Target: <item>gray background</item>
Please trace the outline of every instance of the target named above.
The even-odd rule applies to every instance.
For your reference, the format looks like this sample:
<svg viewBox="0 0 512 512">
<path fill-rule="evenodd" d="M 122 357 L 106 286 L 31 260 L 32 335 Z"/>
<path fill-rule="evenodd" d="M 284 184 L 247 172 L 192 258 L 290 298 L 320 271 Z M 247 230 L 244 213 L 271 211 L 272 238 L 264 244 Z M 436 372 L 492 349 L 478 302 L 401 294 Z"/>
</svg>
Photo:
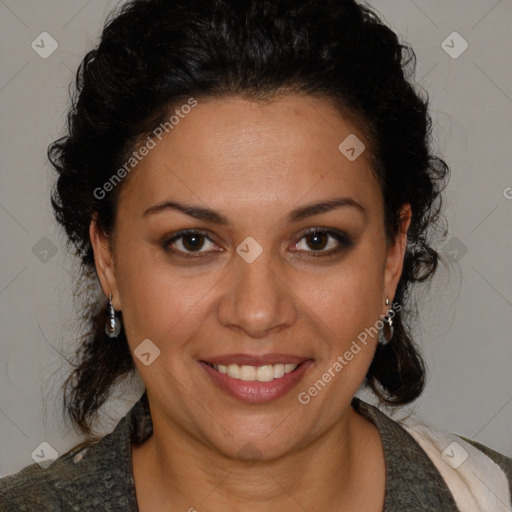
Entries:
<svg viewBox="0 0 512 512">
<path fill-rule="evenodd" d="M 508 0 L 376 0 L 370 3 L 416 52 L 418 58 L 417 81 L 430 92 L 437 150 L 453 169 L 448 189 L 446 215 L 450 225 L 450 241 L 443 248 L 452 268 L 442 268 L 429 293 L 421 292 L 422 323 L 417 335 L 431 373 L 427 389 L 412 409 L 427 423 L 470 437 L 512 457 L 512 276 L 511 269 L 512 169 L 512 101 L 511 50 L 512 2 Z M 64 251 L 64 240 L 51 215 L 48 193 L 54 177 L 46 158 L 47 145 L 62 134 L 68 100 L 68 87 L 85 52 L 97 43 L 105 17 L 117 2 L 71 0 L 63 1 L 0 0 L 1 73 L 0 86 L 2 175 L 1 180 L 0 215 L 2 258 L 0 281 L 1 342 L 0 347 L 0 477 L 10 474 L 33 462 L 30 454 L 45 440 L 60 454 L 81 440 L 62 418 L 59 387 L 70 369 L 58 352 L 72 353 L 76 326 L 72 293 L 73 259 Z M 102 433 L 109 432 L 140 394 L 140 378 L 120 389 L 103 411 Z M 442 43 L 455 30 L 470 44 L 466 51 L 455 59 L 443 50 Z M 48 32 L 59 44 L 55 52 L 44 60 L 30 45 L 43 32 Z M 458 38 L 446 41 L 454 53 L 462 49 Z"/>
</svg>

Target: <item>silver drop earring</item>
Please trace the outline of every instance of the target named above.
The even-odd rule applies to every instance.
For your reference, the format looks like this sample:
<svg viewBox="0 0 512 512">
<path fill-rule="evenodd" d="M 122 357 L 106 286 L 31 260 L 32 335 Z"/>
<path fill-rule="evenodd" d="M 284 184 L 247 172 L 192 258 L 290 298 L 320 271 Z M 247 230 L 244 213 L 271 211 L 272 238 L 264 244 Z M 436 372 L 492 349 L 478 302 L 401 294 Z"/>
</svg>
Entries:
<svg viewBox="0 0 512 512">
<path fill-rule="evenodd" d="M 393 337 L 394 331 L 393 322 L 392 318 L 389 314 L 394 311 L 390 308 L 387 312 L 387 316 L 383 317 L 384 324 L 383 328 L 379 332 L 379 338 L 378 343 L 383 346 L 389 343 Z M 386 298 L 385 303 L 387 307 L 390 303 L 389 298 Z M 383 331 L 388 330 L 387 334 Z"/>
<path fill-rule="evenodd" d="M 110 338 L 114 338 L 118 336 L 120 332 L 121 328 L 121 320 L 116 316 L 115 311 L 112 304 L 112 295 L 111 292 L 107 300 L 107 314 L 108 318 L 105 324 L 105 332 Z"/>
</svg>

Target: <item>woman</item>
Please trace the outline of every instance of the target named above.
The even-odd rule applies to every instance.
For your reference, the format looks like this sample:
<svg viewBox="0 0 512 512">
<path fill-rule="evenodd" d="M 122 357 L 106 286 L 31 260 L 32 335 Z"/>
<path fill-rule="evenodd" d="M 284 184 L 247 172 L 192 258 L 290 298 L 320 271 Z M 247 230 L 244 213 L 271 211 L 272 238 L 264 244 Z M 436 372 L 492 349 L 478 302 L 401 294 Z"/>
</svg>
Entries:
<svg viewBox="0 0 512 512">
<path fill-rule="evenodd" d="M 146 392 L 109 435 L 80 444 L 42 470 L 37 463 L 0 481 L 1 510 L 284 511 L 507 510 L 511 502 L 512 460 L 476 442 L 409 422 L 398 423 L 353 395 L 365 384 L 385 403 L 394 407 L 412 403 L 424 390 L 425 368 L 406 321 L 412 285 L 431 279 L 439 259 L 429 237 L 439 223 L 442 189 L 448 176 L 448 165 L 431 153 L 428 104 L 406 79 L 414 66 L 414 56 L 370 9 L 351 1 L 134 0 L 106 25 L 99 47 L 87 54 L 78 72 L 76 100 L 68 118 L 69 134 L 49 147 L 49 156 L 59 175 L 51 203 L 82 263 L 85 277 L 99 282 L 107 304 L 92 301 L 83 318 L 91 327 L 79 350 L 76 368 L 65 385 L 65 401 L 71 418 L 82 432 L 90 435 L 93 417 L 122 377 L 138 371 Z"/>
</svg>

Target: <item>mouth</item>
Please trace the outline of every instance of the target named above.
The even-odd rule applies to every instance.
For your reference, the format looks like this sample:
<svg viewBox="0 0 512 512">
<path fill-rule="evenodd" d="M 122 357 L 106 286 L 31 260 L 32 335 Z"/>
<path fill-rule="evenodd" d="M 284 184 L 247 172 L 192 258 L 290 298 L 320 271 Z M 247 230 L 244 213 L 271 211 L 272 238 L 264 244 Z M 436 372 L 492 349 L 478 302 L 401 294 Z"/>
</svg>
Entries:
<svg viewBox="0 0 512 512">
<path fill-rule="evenodd" d="M 199 361 L 209 377 L 211 382 L 219 389 L 232 397 L 247 403 L 262 403 L 276 400 L 290 392 L 298 383 L 302 379 L 304 374 L 314 361 L 311 359 L 299 358 L 295 356 L 276 355 L 260 357 L 254 357 L 242 355 L 234 356 Z"/>
</svg>

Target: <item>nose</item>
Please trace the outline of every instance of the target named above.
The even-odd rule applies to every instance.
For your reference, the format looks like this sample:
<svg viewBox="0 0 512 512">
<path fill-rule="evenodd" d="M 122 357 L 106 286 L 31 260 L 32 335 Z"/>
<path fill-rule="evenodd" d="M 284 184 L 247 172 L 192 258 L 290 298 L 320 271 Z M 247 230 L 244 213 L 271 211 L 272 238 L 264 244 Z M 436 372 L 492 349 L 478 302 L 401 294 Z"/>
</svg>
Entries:
<svg viewBox="0 0 512 512">
<path fill-rule="evenodd" d="M 272 264 L 270 251 L 264 250 L 260 256 L 250 263 L 237 255 L 230 273 L 227 277 L 227 285 L 219 304 L 218 309 L 219 322 L 226 327 L 240 331 L 251 337 L 260 338 L 289 327 L 297 321 L 298 313 L 293 292 L 286 283 L 286 277 L 282 268 L 278 265 Z"/>
</svg>

